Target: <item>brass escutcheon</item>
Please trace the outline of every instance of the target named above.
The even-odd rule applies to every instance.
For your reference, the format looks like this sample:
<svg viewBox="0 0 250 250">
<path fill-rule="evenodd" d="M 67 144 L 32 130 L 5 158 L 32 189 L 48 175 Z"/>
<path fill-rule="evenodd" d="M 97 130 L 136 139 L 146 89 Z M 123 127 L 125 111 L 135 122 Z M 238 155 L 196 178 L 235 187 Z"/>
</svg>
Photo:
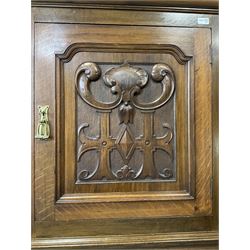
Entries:
<svg viewBox="0 0 250 250">
<path fill-rule="evenodd" d="M 46 140 L 50 137 L 50 130 L 48 116 L 49 105 L 42 106 L 38 105 L 38 109 L 40 117 L 39 124 L 38 122 L 37 130 L 35 138 L 37 139 Z"/>
</svg>

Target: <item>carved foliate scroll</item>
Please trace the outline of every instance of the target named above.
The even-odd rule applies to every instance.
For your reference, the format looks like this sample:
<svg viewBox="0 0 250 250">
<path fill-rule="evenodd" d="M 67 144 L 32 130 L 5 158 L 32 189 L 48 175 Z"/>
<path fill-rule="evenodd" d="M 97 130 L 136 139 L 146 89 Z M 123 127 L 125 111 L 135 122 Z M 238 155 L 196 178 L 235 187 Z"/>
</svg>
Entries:
<svg viewBox="0 0 250 250">
<path fill-rule="evenodd" d="M 157 150 L 163 150 L 171 160 L 173 160 L 173 150 L 171 142 L 173 138 L 173 129 L 167 122 L 161 125 L 167 130 L 163 136 L 157 137 L 154 133 L 154 115 L 155 111 L 167 103 L 173 95 L 175 87 L 175 80 L 173 71 L 168 65 L 161 63 L 153 65 L 151 75 L 145 70 L 139 67 L 133 66 L 127 63 L 117 67 L 113 67 L 109 69 L 103 74 L 102 81 L 97 84 L 104 84 L 109 87 L 112 94 L 116 98 L 111 102 L 104 102 L 98 101 L 92 93 L 90 85 L 101 77 L 102 73 L 100 68 L 96 63 L 90 62 L 86 62 L 79 66 L 76 72 L 76 88 L 78 93 L 82 100 L 95 109 L 100 115 L 100 132 L 98 137 L 90 137 L 85 134 L 85 130 L 90 124 L 84 123 L 78 128 L 78 136 L 80 143 L 77 155 L 77 160 L 81 161 L 82 156 L 89 151 L 96 150 L 98 153 L 97 167 L 91 171 L 84 169 L 78 174 L 78 181 L 97 180 L 129 180 L 150 178 L 151 179 L 159 178 L 164 179 L 171 179 L 173 175 L 172 169 L 167 166 L 160 171 L 155 167 L 153 154 Z M 148 102 L 142 101 L 138 98 L 142 91 L 148 84 L 149 78 L 153 80 L 153 84 L 161 84 L 161 94 L 155 100 Z M 131 127 L 134 121 L 135 110 L 139 111 L 143 119 L 143 134 L 137 138 L 132 132 Z M 110 113 L 116 109 L 118 109 L 119 127 L 119 131 L 117 135 L 113 137 L 110 134 Z M 111 166 L 111 161 L 110 159 L 112 151 L 118 151 L 123 163 L 119 170 L 114 171 Z M 131 159 L 135 153 L 136 149 L 143 153 L 143 161 L 139 168 L 135 169 L 130 164 Z"/>
</svg>

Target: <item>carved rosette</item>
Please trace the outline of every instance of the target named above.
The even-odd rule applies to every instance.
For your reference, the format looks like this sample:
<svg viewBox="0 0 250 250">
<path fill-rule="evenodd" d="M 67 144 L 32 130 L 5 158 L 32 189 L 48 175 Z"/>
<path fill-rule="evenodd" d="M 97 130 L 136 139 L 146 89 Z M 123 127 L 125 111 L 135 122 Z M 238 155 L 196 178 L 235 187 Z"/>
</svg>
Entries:
<svg viewBox="0 0 250 250">
<path fill-rule="evenodd" d="M 153 114 L 155 110 L 166 104 L 173 95 L 175 86 L 175 81 L 172 69 L 167 65 L 162 63 L 153 65 L 151 76 L 153 83 L 162 85 L 162 91 L 159 97 L 149 103 L 140 102 L 137 97 L 148 82 L 149 77 L 147 72 L 141 68 L 132 66 L 127 63 L 117 67 L 110 68 L 104 73 L 103 80 L 104 84 L 109 87 L 112 94 L 116 96 L 114 102 L 101 102 L 95 99 L 90 89 L 91 82 L 97 81 L 101 76 L 101 71 L 97 63 L 85 62 L 76 70 L 76 88 L 80 97 L 88 104 L 99 111 L 101 115 L 101 126 L 105 126 L 107 130 L 101 129 L 101 133 L 98 138 L 91 138 L 85 135 L 84 130 L 89 124 L 81 124 L 78 135 L 81 142 L 78 152 L 78 161 L 80 161 L 82 155 L 89 150 L 97 150 L 101 152 L 99 166 L 91 175 L 87 170 L 83 170 L 78 176 L 78 180 L 98 179 L 105 178 L 109 179 L 128 180 L 147 177 L 153 178 L 157 177 L 168 179 L 173 176 L 172 170 L 168 168 L 164 168 L 160 173 L 154 166 L 152 158 L 153 151 L 157 148 L 164 150 L 172 159 L 172 148 L 170 143 L 173 136 L 172 128 L 167 124 L 162 125 L 167 128 L 167 133 L 162 137 L 156 137 L 153 132 Z M 144 119 L 144 136 L 141 138 L 135 138 L 130 128 L 129 124 L 133 123 L 134 113 L 135 108 L 143 111 Z M 111 138 L 109 131 L 109 112 L 119 106 L 118 113 L 120 130 L 116 138 Z M 124 165 L 114 174 L 110 168 L 109 159 L 109 152 L 113 149 L 117 149 L 121 155 Z M 132 166 L 128 165 L 131 158 L 136 148 L 142 148 L 144 152 L 144 162 L 140 170 L 136 173 Z"/>
</svg>

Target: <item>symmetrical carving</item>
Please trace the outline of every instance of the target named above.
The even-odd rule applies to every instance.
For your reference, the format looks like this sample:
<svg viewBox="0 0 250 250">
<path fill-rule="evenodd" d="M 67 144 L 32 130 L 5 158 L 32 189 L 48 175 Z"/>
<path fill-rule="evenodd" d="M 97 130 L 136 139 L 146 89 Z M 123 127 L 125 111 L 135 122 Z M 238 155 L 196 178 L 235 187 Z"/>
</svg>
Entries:
<svg viewBox="0 0 250 250">
<path fill-rule="evenodd" d="M 141 103 L 136 99 L 136 95 L 140 94 L 141 90 L 148 83 L 148 76 L 147 72 L 140 68 L 130 66 L 129 64 L 124 64 L 116 68 L 109 69 L 105 74 L 103 78 L 105 84 L 111 88 L 111 93 L 117 96 L 116 100 L 110 103 L 98 102 L 93 96 L 90 90 L 90 82 L 98 80 L 102 72 L 96 63 L 86 62 L 79 67 L 76 73 L 77 78 L 76 81 L 76 86 L 79 94 L 83 100 L 93 107 L 100 110 L 110 110 L 116 108 L 123 101 L 119 111 L 120 121 L 127 123 L 131 120 L 132 116 L 132 105 L 139 109 L 145 110 L 151 110 L 159 108 L 167 102 L 171 97 L 174 91 L 174 75 L 170 67 L 165 64 L 158 64 L 154 65 L 151 75 L 153 80 L 156 82 L 161 82 L 162 86 L 162 92 L 160 96 L 152 102 L 146 103 Z"/>
<path fill-rule="evenodd" d="M 124 65 L 114 68 L 109 69 L 105 74 L 103 78 L 106 85 L 111 88 L 111 92 L 116 95 L 120 95 L 123 103 L 119 109 L 119 113 L 120 123 L 133 123 L 133 99 L 135 95 L 140 93 L 141 89 L 147 84 L 148 80 L 148 76 L 147 72 L 140 68 L 130 66 L 129 64 L 124 64 Z"/>
<path fill-rule="evenodd" d="M 121 169 L 116 172 L 116 177 L 119 179 L 134 179 L 136 177 L 135 173 L 132 169 L 132 168 L 127 165 L 124 165 Z"/>
<path fill-rule="evenodd" d="M 168 179 L 172 177 L 173 173 L 171 169 L 165 168 L 161 171 L 154 166 L 153 153 L 156 149 L 160 149 L 167 153 L 171 160 L 173 160 L 173 155 L 171 141 L 173 137 L 173 131 L 171 127 L 168 123 L 164 123 L 163 127 L 167 129 L 167 133 L 161 137 L 154 136 L 154 114 L 155 110 L 163 106 L 173 95 L 175 82 L 173 72 L 169 66 L 165 64 L 157 64 L 152 67 L 151 77 L 155 84 L 161 83 L 162 89 L 160 96 L 153 101 L 149 102 L 141 102 L 137 97 L 148 83 L 149 77 L 147 72 L 141 68 L 132 66 L 127 63 L 117 67 L 107 70 L 103 77 L 104 84 L 110 88 L 112 94 L 116 96 L 115 100 L 111 102 L 101 102 L 95 99 L 91 91 L 90 85 L 92 81 L 97 81 L 101 75 L 101 70 L 97 64 L 90 62 L 85 62 L 76 70 L 76 86 L 79 96 L 88 104 L 97 110 L 100 114 L 100 136 L 92 138 L 87 136 L 83 130 L 90 125 L 83 123 L 78 130 L 78 136 L 81 143 L 78 152 L 78 161 L 80 161 L 83 154 L 90 150 L 96 150 L 100 152 L 98 166 L 91 174 L 88 170 L 82 170 L 78 176 L 78 180 L 81 181 L 90 179 L 93 180 L 111 179 L 128 180 L 139 178 L 158 178 Z M 135 137 L 132 132 L 130 126 L 133 122 L 134 114 L 135 109 L 139 109 L 143 117 L 143 135 L 139 137 Z M 119 125 L 120 129 L 116 137 L 111 137 L 110 132 L 110 112 L 118 106 Z M 118 151 L 122 158 L 124 165 L 118 170 L 114 171 L 111 166 L 110 161 L 110 152 L 114 149 Z M 129 163 L 136 149 L 143 151 L 143 162 L 139 171 L 135 171 Z"/>
<path fill-rule="evenodd" d="M 121 155 L 125 163 L 129 162 L 130 159 L 133 152 L 135 148 L 134 136 L 133 136 L 129 126 L 123 125 L 121 129 L 120 130 L 118 137 L 116 140 L 115 145 L 116 143 L 117 148 Z"/>
</svg>

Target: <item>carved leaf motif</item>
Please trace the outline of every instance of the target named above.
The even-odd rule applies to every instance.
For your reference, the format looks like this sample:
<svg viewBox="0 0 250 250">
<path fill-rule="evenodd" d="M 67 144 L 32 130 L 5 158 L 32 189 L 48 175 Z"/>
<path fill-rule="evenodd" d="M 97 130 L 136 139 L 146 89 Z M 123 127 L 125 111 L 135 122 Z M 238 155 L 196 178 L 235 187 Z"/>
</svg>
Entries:
<svg viewBox="0 0 250 250">
<path fill-rule="evenodd" d="M 132 106 L 127 104 L 127 103 L 123 104 L 122 104 L 119 109 L 118 115 L 119 115 L 120 124 L 123 123 L 127 124 L 128 123 L 133 123 L 133 114 L 134 114 Z"/>
<path fill-rule="evenodd" d="M 162 84 L 162 91 L 159 97 L 153 101 L 147 103 L 139 102 L 136 97 L 148 83 L 148 73 L 141 68 L 132 66 L 126 63 L 120 66 L 111 68 L 107 70 L 103 77 L 104 84 L 109 87 L 112 94 L 116 95 L 115 101 L 109 103 L 97 101 L 90 91 L 90 84 L 100 84 L 100 82 L 95 82 L 101 77 L 101 71 L 97 64 L 90 62 L 86 62 L 79 66 L 76 73 L 76 87 L 79 95 L 89 105 L 99 110 L 101 119 L 100 123 L 101 127 L 99 136 L 91 138 L 84 134 L 84 130 L 89 124 L 83 123 L 79 128 L 79 139 L 81 143 L 78 150 L 78 161 L 80 161 L 82 156 L 91 149 L 100 152 L 99 162 L 97 167 L 94 172 L 90 172 L 86 169 L 82 170 L 78 175 L 78 179 L 82 181 L 91 179 L 100 180 L 104 178 L 108 180 L 116 178 L 123 180 L 149 177 L 154 178 L 161 177 L 165 179 L 169 179 L 173 177 L 173 173 L 171 169 L 165 167 L 161 172 L 154 167 L 153 152 L 157 147 L 166 152 L 172 160 L 172 148 L 171 141 L 173 137 L 173 131 L 171 127 L 167 122 L 162 125 L 169 130 L 163 137 L 156 137 L 154 134 L 154 127 L 153 123 L 155 110 L 166 104 L 173 95 L 175 87 L 175 80 L 173 70 L 167 65 L 162 63 L 153 65 L 151 76 L 154 84 Z M 135 138 L 129 126 L 133 121 L 135 108 L 147 111 L 140 114 L 144 116 L 143 137 Z M 120 130 L 116 138 L 110 137 L 109 127 L 110 111 L 119 106 L 118 113 Z M 120 170 L 113 172 L 108 162 L 109 154 L 112 149 L 118 149 L 124 165 Z M 140 148 L 144 154 L 144 160 L 140 172 L 132 169 L 128 164 L 136 149 Z"/>
</svg>

